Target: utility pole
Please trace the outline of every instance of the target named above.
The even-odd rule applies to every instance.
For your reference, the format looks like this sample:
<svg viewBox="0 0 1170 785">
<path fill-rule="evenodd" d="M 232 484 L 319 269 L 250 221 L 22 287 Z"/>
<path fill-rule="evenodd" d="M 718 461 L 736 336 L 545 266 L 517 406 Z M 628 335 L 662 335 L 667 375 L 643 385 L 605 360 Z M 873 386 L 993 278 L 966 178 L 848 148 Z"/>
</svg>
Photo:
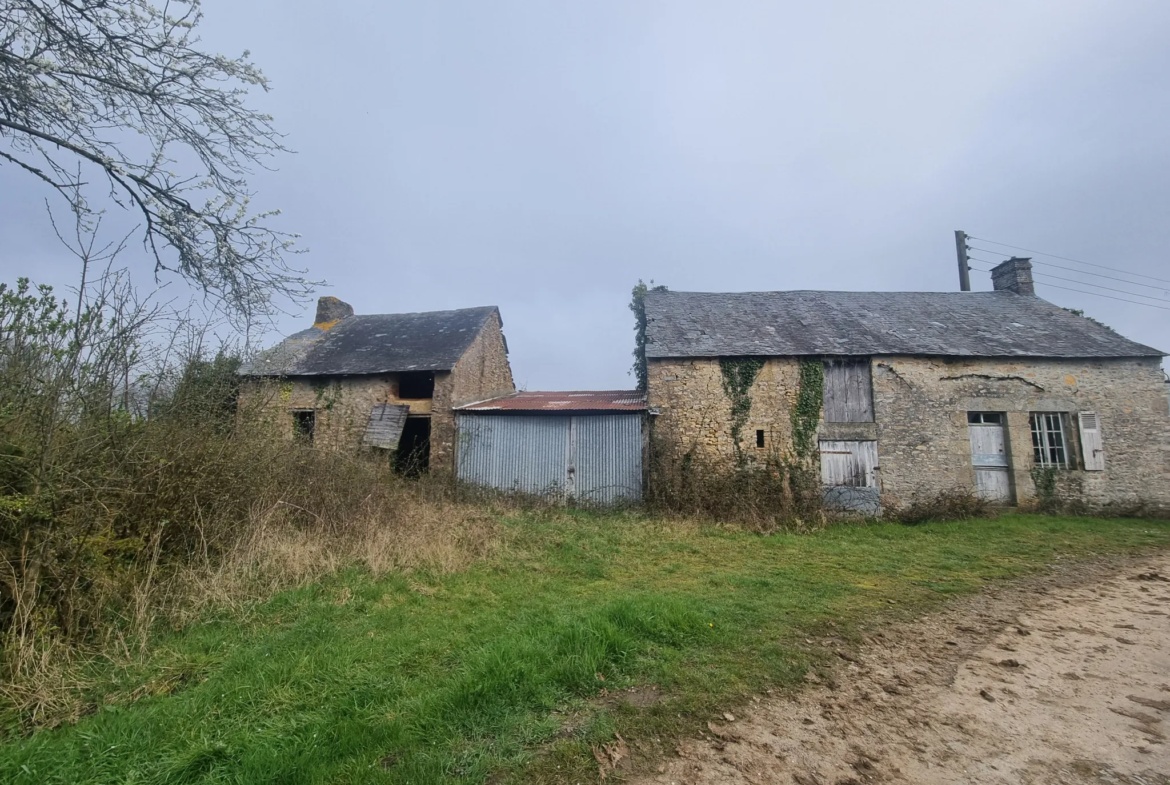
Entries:
<svg viewBox="0 0 1170 785">
<path fill-rule="evenodd" d="M 967 251 L 967 236 L 965 232 L 961 230 L 956 230 L 955 235 L 959 274 L 960 286 L 961 291 L 971 291 Z"/>
</svg>

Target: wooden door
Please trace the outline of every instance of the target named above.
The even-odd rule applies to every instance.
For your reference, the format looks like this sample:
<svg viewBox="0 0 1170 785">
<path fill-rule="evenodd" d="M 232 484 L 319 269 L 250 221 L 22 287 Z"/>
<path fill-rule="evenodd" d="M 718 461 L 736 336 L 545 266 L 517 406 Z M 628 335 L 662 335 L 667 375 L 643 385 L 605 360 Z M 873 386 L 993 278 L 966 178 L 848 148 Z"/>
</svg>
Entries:
<svg viewBox="0 0 1170 785">
<path fill-rule="evenodd" d="M 1010 503 L 1012 499 L 1008 459 L 1003 424 L 1003 416 L 999 413 L 970 413 L 968 417 L 972 462 L 975 473 L 975 493 L 982 498 L 999 503 Z"/>
</svg>

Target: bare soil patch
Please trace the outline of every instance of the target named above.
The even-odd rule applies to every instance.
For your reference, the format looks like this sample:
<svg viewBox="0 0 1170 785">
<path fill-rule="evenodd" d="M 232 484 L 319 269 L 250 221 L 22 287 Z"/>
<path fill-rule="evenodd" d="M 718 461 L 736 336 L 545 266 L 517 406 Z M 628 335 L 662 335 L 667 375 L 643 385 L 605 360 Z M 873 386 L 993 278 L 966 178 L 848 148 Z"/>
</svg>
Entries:
<svg viewBox="0 0 1170 785">
<path fill-rule="evenodd" d="M 809 675 L 810 687 L 793 698 L 757 698 L 749 710 L 712 718 L 702 738 L 685 741 L 657 772 L 639 781 L 649 785 L 720 783 L 795 783 L 799 785 L 857 785 L 861 783 L 999 784 L 1131 783 L 1135 785 L 1170 785 L 1170 553 L 1133 560 L 1117 560 L 1059 570 L 1043 578 L 986 593 L 922 620 L 873 632 L 860 652 L 842 652 L 841 666 L 830 680 Z"/>
</svg>

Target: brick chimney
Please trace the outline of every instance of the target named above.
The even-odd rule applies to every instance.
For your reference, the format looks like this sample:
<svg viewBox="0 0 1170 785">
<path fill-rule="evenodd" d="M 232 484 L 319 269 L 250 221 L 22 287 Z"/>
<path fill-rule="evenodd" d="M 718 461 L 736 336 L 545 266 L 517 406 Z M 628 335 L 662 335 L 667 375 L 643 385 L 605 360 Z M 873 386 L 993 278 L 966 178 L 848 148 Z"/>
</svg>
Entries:
<svg viewBox="0 0 1170 785">
<path fill-rule="evenodd" d="M 995 266 L 991 271 L 994 291 L 1009 291 L 1020 295 L 1035 296 L 1032 269 L 1032 264 L 1030 258 L 1013 257 Z"/>
<path fill-rule="evenodd" d="M 335 297 L 327 296 L 319 298 L 315 318 L 314 326 L 327 328 L 342 319 L 354 315 L 354 310 L 352 306 Z"/>
</svg>

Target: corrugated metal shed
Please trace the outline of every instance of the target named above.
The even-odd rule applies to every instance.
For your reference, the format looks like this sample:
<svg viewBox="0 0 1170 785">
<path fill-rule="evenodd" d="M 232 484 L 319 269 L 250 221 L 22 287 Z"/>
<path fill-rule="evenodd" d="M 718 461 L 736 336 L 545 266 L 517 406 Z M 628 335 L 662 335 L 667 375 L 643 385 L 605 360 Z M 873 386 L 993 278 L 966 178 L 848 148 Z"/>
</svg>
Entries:
<svg viewBox="0 0 1170 785">
<path fill-rule="evenodd" d="M 460 480 L 497 489 L 551 496 L 593 504 L 608 505 L 640 500 L 642 492 L 644 412 L 646 408 L 644 395 L 635 391 L 606 391 L 598 392 L 531 392 L 465 406 L 458 410 L 457 473 Z"/>
<path fill-rule="evenodd" d="M 387 404 L 377 404 L 372 409 L 363 438 L 363 445 L 389 450 L 397 449 L 409 411 L 409 405 Z"/>
<path fill-rule="evenodd" d="M 315 326 L 291 336 L 276 346 L 263 352 L 239 371 L 242 376 L 258 376 L 358 375 L 395 372 L 450 370 L 471 344 L 492 314 L 499 314 L 495 305 L 455 310 L 399 314 L 357 315 L 343 318 L 327 329 Z"/>
<path fill-rule="evenodd" d="M 646 410 L 646 397 L 644 393 L 636 391 L 562 391 L 518 392 L 511 395 L 457 407 L 457 411 L 482 412 L 499 411 L 527 412 L 618 411 L 638 412 Z"/>
<path fill-rule="evenodd" d="M 1159 357 L 1165 353 L 1127 339 L 1107 327 L 1035 297 L 1006 292 L 861 292 L 797 291 L 722 293 L 651 291 L 644 297 L 648 322 L 646 354 L 650 358 L 689 357 L 837 355 L 897 355 L 1084 358 L 1103 357 Z"/>
</svg>

